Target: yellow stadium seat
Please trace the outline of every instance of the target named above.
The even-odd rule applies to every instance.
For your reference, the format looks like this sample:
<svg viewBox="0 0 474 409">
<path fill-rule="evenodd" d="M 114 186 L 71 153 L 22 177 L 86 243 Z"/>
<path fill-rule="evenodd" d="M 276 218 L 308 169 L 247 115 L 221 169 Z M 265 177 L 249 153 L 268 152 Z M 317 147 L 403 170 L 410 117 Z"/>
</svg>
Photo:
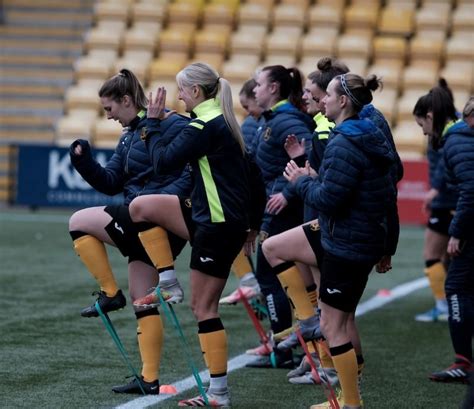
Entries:
<svg viewBox="0 0 474 409">
<path fill-rule="evenodd" d="M 169 27 L 165 30 L 163 30 L 159 36 L 159 52 L 173 52 L 188 53 L 188 54 L 192 51 L 194 33 L 193 27 L 187 26 L 177 26 Z"/>
<path fill-rule="evenodd" d="M 117 33 L 122 34 L 120 33 L 126 32 L 125 31 L 127 27 L 127 23 L 126 21 L 118 20 L 102 20 L 98 21 L 96 26 L 92 27 L 96 30 L 108 31 L 110 33 Z"/>
<path fill-rule="evenodd" d="M 225 33 L 208 30 L 204 29 L 195 33 L 194 40 L 194 49 L 196 53 L 212 53 L 221 54 L 225 56 L 228 51 L 230 35 Z"/>
<path fill-rule="evenodd" d="M 171 24 L 181 23 L 197 25 L 201 17 L 202 7 L 201 5 L 189 2 L 177 2 L 169 4 L 168 9 L 168 23 Z"/>
<path fill-rule="evenodd" d="M 148 66 L 149 70 L 148 74 L 149 82 L 162 81 L 168 80 L 166 81 L 174 80 L 176 75 L 186 64 L 188 60 L 187 55 L 179 53 L 173 53 L 169 52 L 162 55 L 158 58 L 152 61 Z"/>
<path fill-rule="evenodd" d="M 316 30 L 310 32 L 302 37 L 301 46 L 301 53 L 302 59 L 307 57 L 317 61 L 320 58 L 324 56 L 330 56 L 335 55 L 336 45 L 336 35 L 333 31 L 328 34 L 323 31 L 319 32 Z"/>
<path fill-rule="evenodd" d="M 394 7 L 387 7 L 382 9 L 378 25 L 378 33 L 384 35 L 408 37 L 414 33 L 414 11 L 407 9 L 401 9 Z"/>
<path fill-rule="evenodd" d="M 281 55 L 267 55 L 263 62 L 258 66 L 261 68 L 267 66 L 277 65 L 281 65 L 286 67 L 288 68 L 297 66 L 297 62 L 294 56 L 288 55 L 283 54 Z"/>
<path fill-rule="evenodd" d="M 416 0 L 388 0 L 386 4 L 387 7 L 393 7 L 401 9 L 405 9 L 414 10 L 418 7 L 417 6 L 418 1 Z"/>
<path fill-rule="evenodd" d="M 426 6 L 418 10 L 415 15 L 416 29 L 417 32 L 421 32 L 429 30 L 432 31 L 440 31 L 444 33 L 448 31 L 450 24 L 450 7 L 447 3 L 442 3 L 434 7 L 430 6 Z"/>
<path fill-rule="evenodd" d="M 261 60 L 255 56 L 244 55 L 234 54 L 230 59 L 224 62 L 222 69 L 222 76 L 232 83 L 237 82 L 241 83 L 245 81 L 245 80 L 254 76 L 256 69 Z"/>
<path fill-rule="evenodd" d="M 224 58 L 223 54 L 218 53 L 214 53 L 198 52 L 199 53 L 195 53 L 193 57 L 190 61 L 191 62 L 203 62 L 208 64 L 213 67 L 216 71 L 220 72 L 221 71 L 224 60 Z"/>
<path fill-rule="evenodd" d="M 89 111 L 85 110 L 83 111 L 75 111 L 59 119 L 55 127 L 55 142 L 61 146 L 68 146 L 75 140 L 79 138 L 89 140 L 92 134 L 93 126 L 97 117 L 97 111 Z"/>
<path fill-rule="evenodd" d="M 66 113 L 76 109 L 86 110 L 90 110 L 94 111 L 98 114 L 102 109 L 99 98 L 98 93 L 99 87 L 91 85 L 73 85 L 68 88 L 65 93 L 65 100 L 64 105 Z"/>
<path fill-rule="evenodd" d="M 80 80 L 85 78 L 92 79 L 100 80 L 104 80 L 110 76 L 112 67 L 114 62 L 115 62 L 117 53 L 113 50 L 113 54 L 107 54 L 111 57 L 106 57 L 107 53 L 103 56 L 99 56 L 100 53 L 91 53 L 78 59 L 74 63 L 74 75 L 76 80 Z"/>
<path fill-rule="evenodd" d="M 229 49 L 230 55 L 239 54 L 247 54 L 254 55 L 260 58 L 264 45 L 265 38 L 266 34 L 262 32 L 254 32 L 244 29 L 236 32 L 231 36 L 229 45 Z"/>
<path fill-rule="evenodd" d="M 109 2 L 99 2 L 95 3 L 94 8 L 94 12 L 93 14 L 96 21 L 107 20 L 115 20 L 119 21 L 128 22 L 129 16 L 130 15 L 129 11 L 130 7 L 129 2 L 119 1 Z"/>
<path fill-rule="evenodd" d="M 401 79 L 401 74 L 403 70 L 402 63 L 395 60 L 379 60 L 378 62 L 370 66 L 367 71 L 367 74 L 374 74 L 381 78 L 383 82 L 384 88 L 387 87 L 395 90 L 398 92 Z"/>
<path fill-rule="evenodd" d="M 235 22 L 236 10 L 233 6 L 229 4 L 219 3 L 210 3 L 205 6 L 203 13 L 203 23 L 205 27 L 210 24 L 217 25 L 223 25 L 231 28 L 234 27 Z"/>
<path fill-rule="evenodd" d="M 462 32 L 473 33 L 474 29 L 473 17 L 474 13 L 474 5 L 471 0 L 470 0 L 463 3 L 459 3 L 457 8 L 452 12 L 452 31 L 455 35 L 458 32 Z"/>
<path fill-rule="evenodd" d="M 112 148 L 116 147 L 121 136 L 123 132 L 123 127 L 118 121 L 110 120 L 105 117 L 101 117 L 94 122 L 92 129 L 92 143 L 95 147 L 100 148 Z"/>
<path fill-rule="evenodd" d="M 418 156 L 421 158 L 426 154 L 427 144 L 427 139 L 420 128 L 416 123 L 414 119 L 410 119 L 399 122 L 393 131 L 393 135 L 395 144 L 399 153 L 402 158 Z"/>
<path fill-rule="evenodd" d="M 159 3 L 145 2 L 137 2 L 132 5 L 131 12 L 131 18 L 133 25 L 144 22 L 148 23 L 150 22 L 159 25 L 163 25 L 166 15 L 167 5 L 163 3 Z"/>
<path fill-rule="evenodd" d="M 295 61 L 299 58 L 300 50 L 301 38 L 298 36 L 294 36 L 288 35 L 284 32 L 273 32 L 267 36 L 265 44 L 265 50 L 266 60 L 270 57 L 288 57 L 288 59 Z"/>
<path fill-rule="evenodd" d="M 304 30 L 306 23 L 306 8 L 304 8 L 294 4 L 287 4 L 283 3 L 278 5 L 274 7 L 273 12 L 273 16 L 272 23 L 273 27 L 281 27 L 286 26 L 293 27 L 298 26 Z"/>
<path fill-rule="evenodd" d="M 417 89 L 405 90 L 402 96 L 398 99 L 397 103 L 396 116 L 396 122 L 397 124 L 403 121 L 414 121 L 413 113 L 413 109 L 415 105 L 419 98 L 427 93 L 431 87 L 428 88 L 424 87 Z M 433 84 L 432 86 L 437 85 Z"/>
<path fill-rule="evenodd" d="M 338 39 L 336 43 L 336 54 L 339 59 L 354 58 L 363 58 L 367 61 L 371 58 L 372 52 L 372 38 L 369 36 L 361 36 L 342 34 Z"/>
<path fill-rule="evenodd" d="M 210 3 L 215 4 L 224 4 L 227 6 L 231 6 L 235 11 L 239 6 L 241 1 L 239 0 L 209 0 Z"/>
<path fill-rule="evenodd" d="M 252 4 L 257 4 L 262 5 L 267 8 L 272 8 L 276 1 L 274 0 L 247 0 L 245 4 L 247 3 Z"/>
<path fill-rule="evenodd" d="M 425 89 L 429 90 L 436 85 L 438 78 L 438 73 L 439 71 L 437 67 L 429 68 L 425 65 L 418 65 L 414 64 L 416 65 L 411 65 L 405 68 L 402 74 L 402 90 L 421 89 Z"/>
<path fill-rule="evenodd" d="M 368 62 L 366 58 L 362 57 L 349 57 L 341 59 L 342 62 L 346 64 L 350 71 L 356 74 L 363 76 L 365 76 L 367 69 Z"/>
<path fill-rule="evenodd" d="M 446 41 L 446 58 L 448 62 L 457 61 L 474 61 L 474 49 L 473 45 L 474 35 L 474 31 L 469 33 L 458 32 Z"/>
<path fill-rule="evenodd" d="M 142 84 L 147 83 L 148 66 L 152 58 L 152 53 L 143 53 L 143 57 L 138 58 L 138 53 L 130 53 L 123 56 L 117 60 L 114 64 L 114 68 L 115 72 L 119 72 L 120 70 L 125 68 L 133 72 L 137 77 Z"/>
<path fill-rule="evenodd" d="M 343 10 L 343 9 L 346 5 L 346 0 L 319 0 L 315 3 L 317 3 L 317 5 L 329 6 L 333 8 L 335 8 L 341 11 Z"/>
<path fill-rule="evenodd" d="M 443 40 L 434 38 L 427 38 L 424 36 L 417 36 L 411 40 L 409 44 L 409 58 L 411 61 L 416 60 L 425 60 L 436 61 L 440 62 L 443 61 L 445 50 L 445 43 Z"/>
<path fill-rule="evenodd" d="M 249 26 L 256 26 L 264 28 L 265 33 L 266 32 L 271 20 L 272 13 L 272 9 L 268 6 L 262 4 L 250 3 L 246 3 L 241 5 L 237 13 L 238 22 L 240 28 L 242 25 Z"/>
<path fill-rule="evenodd" d="M 456 61 L 447 64 L 440 72 L 440 76 L 446 79 L 448 83 L 450 88 L 454 91 L 464 91 L 468 93 L 474 94 L 474 62 L 470 61 L 471 62 L 467 61 L 463 64 Z"/>
<path fill-rule="evenodd" d="M 398 90 L 394 88 L 389 87 L 384 83 L 382 90 L 376 90 L 373 94 L 373 100 L 372 102 L 375 107 L 382 112 L 388 122 L 391 123 L 394 121 L 395 113 L 396 102 L 398 95 Z"/>
<path fill-rule="evenodd" d="M 372 31 L 376 28 L 378 19 L 379 11 L 379 7 L 377 3 L 368 7 L 364 4 L 353 3 L 345 9 L 344 14 L 344 23 L 346 32 L 352 29 L 359 29 L 363 28 L 365 30 Z"/>
<path fill-rule="evenodd" d="M 407 42 L 405 39 L 398 37 L 390 37 L 378 36 L 374 38 L 373 45 L 373 53 L 375 61 L 382 59 L 390 59 L 399 60 L 404 63 L 406 59 L 407 51 Z"/>
<path fill-rule="evenodd" d="M 122 45 L 124 32 L 115 32 L 112 34 L 109 30 L 101 28 L 97 29 L 92 27 L 86 34 L 84 44 L 84 48 L 87 52 L 92 49 L 104 49 L 108 50 L 112 49 L 120 52 Z"/>
<path fill-rule="evenodd" d="M 319 3 L 309 8 L 308 25 L 309 28 L 315 27 L 319 28 L 326 27 L 331 27 L 335 28 L 339 31 L 341 25 L 343 13 L 341 8 L 338 8 L 331 5 Z"/>
<path fill-rule="evenodd" d="M 149 30 L 141 24 L 137 24 L 130 29 L 125 32 L 123 42 L 123 51 L 125 52 L 129 50 L 142 50 L 151 52 L 153 55 L 157 50 L 158 42 L 158 38 L 159 32 L 154 33 Z"/>
</svg>

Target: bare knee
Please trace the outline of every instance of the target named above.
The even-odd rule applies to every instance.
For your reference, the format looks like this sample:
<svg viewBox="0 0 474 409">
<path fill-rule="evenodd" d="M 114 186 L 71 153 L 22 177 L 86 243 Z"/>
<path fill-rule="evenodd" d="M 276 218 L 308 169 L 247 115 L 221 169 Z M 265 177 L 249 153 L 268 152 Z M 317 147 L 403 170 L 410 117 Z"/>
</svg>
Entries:
<svg viewBox="0 0 474 409">
<path fill-rule="evenodd" d="M 81 210 L 76 212 L 70 217 L 69 222 L 69 231 L 79 231 L 84 230 L 83 218 L 83 214 Z"/>
<path fill-rule="evenodd" d="M 139 196 L 132 201 L 129 206 L 129 211 L 132 221 L 137 222 L 141 222 L 148 221 L 146 215 L 146 197 L 142 196 Z"/>
<path fill-rule="evenodd" d="M 277 248 L 275 244 L 276 244 L 276 240 L 275 240 L 271 237 L 265 240 L 262 245 L 262 251 L 269 264 L 274 267 L 278 262 L 278 258 L 276 254 Z"/>
</svg>

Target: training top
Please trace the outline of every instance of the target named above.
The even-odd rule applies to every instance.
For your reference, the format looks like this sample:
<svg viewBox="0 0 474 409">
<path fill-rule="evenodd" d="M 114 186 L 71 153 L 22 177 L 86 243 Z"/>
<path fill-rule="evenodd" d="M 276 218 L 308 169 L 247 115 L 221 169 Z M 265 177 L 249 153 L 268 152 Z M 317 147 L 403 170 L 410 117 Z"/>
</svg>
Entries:
<svg viewBox="0 0 474 409">
<path fill-rule="evenodd" d="M 128 205 L 136 196 L 161 193 L 189 196 L 190 192 L 190 187 L 186 180 L 184 166 L 167 173 L 154 173 L 145 145 L 140 138 L 147 120 L 145 111 L 141 111 L 138 115 L 123 132 L 112 156 L 104 167 L 94 159 L 88 141 L 80 139 L 73 142 L 70 147 L 70 156 L 72 165 L 90 185 L 99 192 L 109 195 L 124 193 L 124 204 Z M 168 141 L 172 140 L 188 123 L 188 119 L 179 115 L 173 115 L 163 122 L 162 126 L 163 138 Z M 75 155 L 74 150 L 77 145 L 81 145 L 83 151 L 82 155 Z"/>
<path fill-rule="evenodd" d="M 455 209 L 455 214 L 449 228 L 449 234 L 455 238 L 472 240 L 474 237 L 474 135 L 474 129 L 469 127 L 466 122 L 460 121 L 454 125 L 444 134 L 445 142 L 443 149 L 443 157 L 446 167 L 448 183 L 454 184 L 459 195 Z"/>
<path fill-rule="evenodd" d="M 146 141 L 153 166 L 156 173 L 166 173 L 182 167 L 189 162 L 193 187 L 191 195 L 192 205 L 192 217 L 195 222 L 201 224 L 230 223 L 245 229 L 249 229 L 250 195 L 250 175 L 248 163 L 239 144 L 232 134 L 230 129 L 226 122 L 218 101 L 214 99 L 209 99 L 196 106 L 191 114 L 192 119 L 186 127 L 171 141 L 167 141 L 162 137 L 161 120 L 153 118 L 147 118 Z"/>
<path fill-rule="evenodd" d="M 389 223 L 396 199 L 396 187 L 390 172 L 391 167 L 395 161 L 395 154 L 382 132 L 370 121 L 355 119 L 347 119 L 333 129 L 333 133 L 326 148 L 318 179 L 314 180 L 309 176 L 302 176 L 296 180 L 296 191 L 319 210 L 319 220 L 321 228 L 321 242 L 324 249 L 331 254 L 344 259 L 362 262 L 369 261 L 375 263 L 384 255 L 393 255 L 394 238 L 388 236 L 394 233 L 394 229 L 389 229 Z"/>
</svg>

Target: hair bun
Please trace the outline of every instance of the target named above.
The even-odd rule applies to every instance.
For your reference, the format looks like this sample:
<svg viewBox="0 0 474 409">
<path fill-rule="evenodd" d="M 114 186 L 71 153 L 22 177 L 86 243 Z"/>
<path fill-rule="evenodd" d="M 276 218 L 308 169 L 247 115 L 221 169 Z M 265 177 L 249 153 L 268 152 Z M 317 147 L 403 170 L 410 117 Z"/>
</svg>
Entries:
<svg viewBox="0 0 474 409">
<path fill-rule="evenodd" d="M 331 69 L 333 65 L 333 58 L 329 57 L 323 57 L 318 61 L 317 66 L 318 70 L 322 71 L 327 71 Z"/>
<path fill-rule="evenodd" d="M 364 86 L 368 88 L 369 90 L 374 91 L 378 89 L 380 87 L 382 87 L 382 83 L 380 79 L 376 75 L 372 74 L 364 79 Z"/>
</svg>

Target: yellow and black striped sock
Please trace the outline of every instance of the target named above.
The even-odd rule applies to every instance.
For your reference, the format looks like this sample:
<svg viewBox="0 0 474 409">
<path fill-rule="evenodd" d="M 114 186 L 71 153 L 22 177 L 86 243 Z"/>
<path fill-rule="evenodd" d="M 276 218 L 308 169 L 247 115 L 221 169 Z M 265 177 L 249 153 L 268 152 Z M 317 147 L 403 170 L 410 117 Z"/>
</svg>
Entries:
<svg viewBox="0 0 474 409">
<path fill-rule="evenodd" d="M 93 236 L 89 235 L 84 235 L 74 239 L 74 248 L 77 254 L 92 275 L 97 281 L 102 291 L 109 297 L 116 295 L 119 289 L 111 268 L 104 243 Z"/>
<path fill-rule="evenodd" d="M 212 318 L 198 323 L 198 334 L 202 351 L 204 352 L 205 360 L 207 366 L 211 377 L 225 376 L 227 372 L 227 360 L 228 356 L 227 345 L 227 340 L 226 333 L 220 318 Z"/>
<path fill-rule="evenodd" d="M 140 240 L 147 254 L 153 263 L 156 269 L 160 272 L 172 269 L 174 265 L 173 256 L 169 242 L 167 231 L 159 226 L 157 226 L 150 229 L 140 232 L 139 235 Z"/>
<path fill-rule="evenodd" d="M 303 320 L 313 317 L 315 313 L 302 278 L 300 273 L 296 266 L 291 262 L 285 262 L 273 268 L 275 273 L 292 304 L 298 319 Z"/>
<path fill-rule="evenodd" d="M 155 308 L 145 311 L 136 313 L 138 324 L 137 335 L 142 364 L 142 376 L 146 382 L 151 382 L 159 379 L 159 373 L 162 347 L 163 345 L 163 326 L 161 317 L 157 309 Z"/>
<path fill-rule="evenodd" d="M 330 350 L 336 371 L 337 371 L 339 380 L 344 398 L 345 405 L 350 406 L 360 406 L 360 397 L 358 385 L 358 377 L 357 373 L 358 369 L 355 351 L 351 342 L 346 343 L 346 344 L 335 347 L 331 347 Z"/>
</svg>

